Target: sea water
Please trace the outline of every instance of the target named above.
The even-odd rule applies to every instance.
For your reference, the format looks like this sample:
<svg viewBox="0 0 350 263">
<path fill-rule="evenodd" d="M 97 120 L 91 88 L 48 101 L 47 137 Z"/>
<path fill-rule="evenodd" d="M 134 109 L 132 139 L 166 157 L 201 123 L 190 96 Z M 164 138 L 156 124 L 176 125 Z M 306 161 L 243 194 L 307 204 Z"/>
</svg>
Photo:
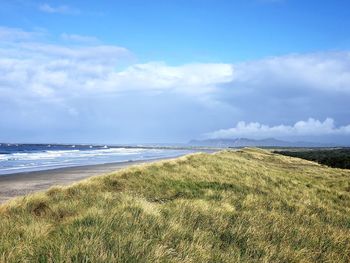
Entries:
<svg viewBox="0 0 350 263">
<path fill-rule="evenodd" d="M 135 161 L 150 160 L 154 159 L 180 156 L 192 152 L 188 150 L 152 148 L 118 147 L 91 145 L 72 145 L 30 144 L 14 144 L 0 143 L 0 175 L 12 174 L 15 173 L 53 169 L 58 168 L 110 163 L 119 162 Z"/>
</svg>

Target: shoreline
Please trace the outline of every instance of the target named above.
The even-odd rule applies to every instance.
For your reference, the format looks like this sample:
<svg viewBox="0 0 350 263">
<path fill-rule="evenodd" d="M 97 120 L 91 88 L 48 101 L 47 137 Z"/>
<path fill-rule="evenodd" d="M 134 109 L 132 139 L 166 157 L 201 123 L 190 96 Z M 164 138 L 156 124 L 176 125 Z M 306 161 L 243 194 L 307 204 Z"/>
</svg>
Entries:
<svg viewBox="0 0 350 263">
<path fill-rule="evenodd" d="M 26 195 L 32 193 L 46 190 L 53 186 L 63 186 L 94 176 L 101 175 L 112 172 L 135 165 L 160 161 L 162 160 L 178 158 L 182 156 L 160 158 L 136 161 L 117 162 L 101 164 L 58 168 L 47 170 L 14 173 L 0 176 L 0 205 L 13 198 Z"/>
</svg>

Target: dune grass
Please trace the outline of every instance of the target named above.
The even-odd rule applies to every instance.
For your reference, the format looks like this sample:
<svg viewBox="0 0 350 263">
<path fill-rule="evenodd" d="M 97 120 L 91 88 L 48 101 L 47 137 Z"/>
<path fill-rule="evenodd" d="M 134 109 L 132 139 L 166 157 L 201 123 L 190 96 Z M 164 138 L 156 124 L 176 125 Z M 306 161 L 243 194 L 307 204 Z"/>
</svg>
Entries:
<svg viewBox="0 0 350 263">
<path fill-rule="evenodd" d="M 47 191 L 16 199 L 0 207 L 0 261 L 7 262 L 350 262 L 350 171 L 325 167 L 305 160 L 274 154 L 267 151 L 255 149 L 246 149 L 239 151 L 225 151 L 214 154 L 195 154 L 173 160 L 133 167 L 114 173 L 89 179 L 68 187 L 54 187 Z"/>
</svg>

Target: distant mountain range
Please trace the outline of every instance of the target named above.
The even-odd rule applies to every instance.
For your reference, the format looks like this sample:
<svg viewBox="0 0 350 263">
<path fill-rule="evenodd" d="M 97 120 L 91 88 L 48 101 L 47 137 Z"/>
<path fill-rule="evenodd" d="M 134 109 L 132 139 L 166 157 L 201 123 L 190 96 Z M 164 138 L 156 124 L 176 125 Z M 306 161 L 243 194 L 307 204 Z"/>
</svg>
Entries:
<svg viewBox="0 0 350 263">
<path fill-rule="evenodd" d="M 273 138 L 269 138 L 257 140 L 253 139 L 243 138 L 238 138 L 234 139 L 217 139 L 195 140 L 191 140 L 188 144 L 192 146 L 196 146 L 219 147 L 333 147 L 337 145 L 321 143 L 309 142 L 298 141 L 300 142 L 292 142 L 280 140 Z"/>
</svg>

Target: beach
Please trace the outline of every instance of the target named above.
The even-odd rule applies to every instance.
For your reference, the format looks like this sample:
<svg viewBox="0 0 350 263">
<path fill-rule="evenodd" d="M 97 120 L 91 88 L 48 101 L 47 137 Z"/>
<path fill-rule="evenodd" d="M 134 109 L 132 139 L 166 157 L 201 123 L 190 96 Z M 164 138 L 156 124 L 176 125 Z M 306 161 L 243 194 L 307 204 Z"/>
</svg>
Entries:
<svg viewBox="0 0 350 263">
<path fill-rule="evenodd" d="M 54 169 L 41 171 L 29 172 L 24 172 L 13 174 L 0 176 L 0 204 L 12 198 L 25 195 L 31 193 L 45 190 L 53 186 L 58 186 L 67 185 L 89 177 L 108 173 L 119 170 L 123 168 L 144 163 L 153 162 L 165 159 L 170 159 L 168 158 L 160 158 L 151 160 L 133 161 L 113 163 L 93 165 L 89 165 L 72 167 Z"/>
</svg>

